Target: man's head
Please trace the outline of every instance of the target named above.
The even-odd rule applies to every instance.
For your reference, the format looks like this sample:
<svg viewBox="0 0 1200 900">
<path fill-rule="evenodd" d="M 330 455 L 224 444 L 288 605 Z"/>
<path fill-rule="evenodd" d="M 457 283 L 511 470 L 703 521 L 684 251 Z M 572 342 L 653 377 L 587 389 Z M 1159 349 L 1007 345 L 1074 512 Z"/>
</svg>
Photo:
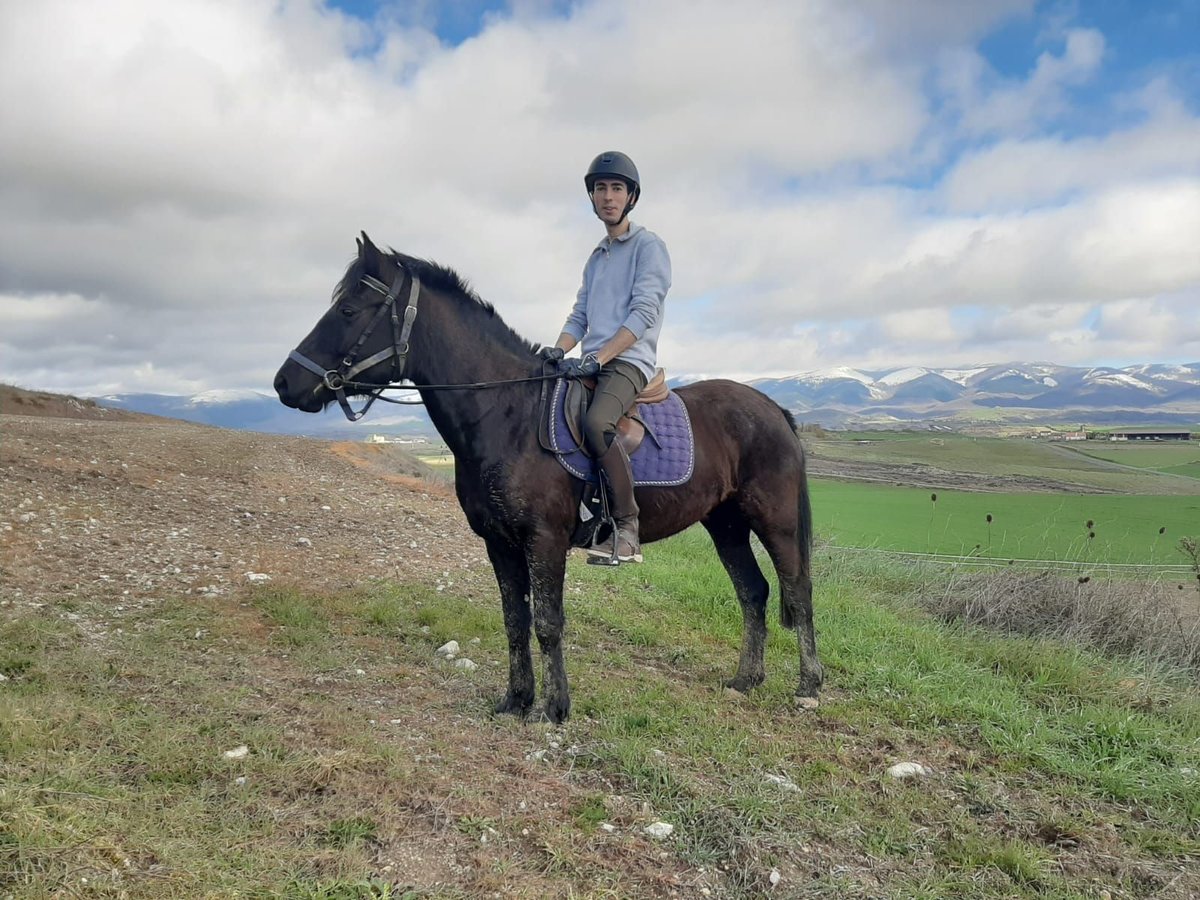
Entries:
<svg viewBox="0 0 1200 900">
<path fill-rule="evenodd" d="M 635 206 L 640 196 L 640 176 L 632 160 L 625 154 L 618 151 L 605 151 L 593 160 L 585 175 L 585 184 L 596 215 L 608 226 L 618 225 Z"/>
</svg>

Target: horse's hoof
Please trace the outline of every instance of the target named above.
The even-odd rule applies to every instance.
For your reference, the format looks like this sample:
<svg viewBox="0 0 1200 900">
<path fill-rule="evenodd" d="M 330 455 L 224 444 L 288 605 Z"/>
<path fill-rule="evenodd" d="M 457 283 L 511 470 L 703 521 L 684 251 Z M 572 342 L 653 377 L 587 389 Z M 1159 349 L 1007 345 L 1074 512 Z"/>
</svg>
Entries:
<svg viewBox="0 0 1200 900">
<path fill-rule="evenodd" d="M 513 715 L 524 718 L 529 712 L 533 704 L 533 698 L 524 699 L 516 697 L 510 693 L 495 705 L 494 709 L 494 713 L 498 715 Z"/>
<path fill-rule="evenodd" d="M 544 720 L 554 724 L 561 724 L 569 718 L 570 706 L 569 700 L 561 702 L 547 701 L 543 711 Z"/>
<path fill-rule="evenodd" d="M 748 693 L 754 688 L 761 684 L 766 679 L 763 677 L 737 676 L 733 678 L 722 682 L 722 687 L 727 690 L 731 690 L 743 695 Z"/>
<path fill-rule="evenodd" d="M 795 704 L 798 709 L 809 711 L 817 709 L 820 705 L 819 699 L 815 697 L 805 696 L 795 696 Z"/>
</svg>

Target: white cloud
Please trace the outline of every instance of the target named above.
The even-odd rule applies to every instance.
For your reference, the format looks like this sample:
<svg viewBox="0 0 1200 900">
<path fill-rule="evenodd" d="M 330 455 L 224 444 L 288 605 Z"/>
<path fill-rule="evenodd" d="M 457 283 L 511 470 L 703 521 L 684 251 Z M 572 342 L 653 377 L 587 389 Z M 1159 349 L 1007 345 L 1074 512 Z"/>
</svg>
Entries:
<svg viewBox="0 0 1200 900">
<path fill-rule="evenodd" d="M 976 49 L 957 46 L 944 53 L 940 71 L 940 83 L 957 108 L 961 126 L 969 135 L 1025 134 L 1062 111 L 1068 103 L 1068 89 L 1086 83 L 1098 70 L 1104 53 L 1105 41 L 1101 33 L 1093 29 L 1071 29 L 1064 34 L 1062 52 L 1058 55 L 1048 50 L 1040 54 L 1032 71 L 1025 80 L 1005 79 L 996 74 Z"/>
<path fill-rule="evenodd" d="M 1200 122 L 1174 99 L 1156 98 L 1146 122 L 1102 136 L 1068 139 L 1060 135 L 1018 140 L 1005 140 L 965 155 L 945 178 L 942 187 L 947 205 L 952 211 L 969 212 L 991 209 L 1015 209 L 1060 202 L 1085 191 L 1093 191 L 1117 183 L 1183 175 L 1200 176 Z"/>
<path fill-rule="evenodd" d="M 1064 28 L 1021 81 L 1000 79 L 974 47 L 1003 22 L 1033 15 L 1033 4 L 765 2 L 746 9 L 715 2 L 584 2 L 568 9 L 534 0 L 487 21 L 476 36 L 456 47 L 439 43 L 422 12 L 367 25 L 310 1 L 46 3 L 5 5 L 0 42 L 0 278 L 0 379 L 33 372 L 60 387 L 178 385 L 264 388 L 287 352 L 317 318 L 364 228 L 380 244 L 452 265 L 520 332 L 537 341 L 553 340 L 575 294 L 584 260 L 601 233 L 583 194 L 582 170 L 599 149 L 624 147 L 642 167 L 646 194 L 635 218 L 666 239 L 676 271 L 661 352 L 671 371 L 785 372 L 825 365 L 952 364 L 992 356 L 963 313 L 1087 308 L 1099 322 L 1121 321 L 1118 305 L 1194 294 L 1200 279 L 1199 121 L 1165 81 L 1122 99 L 1144 111 L 1139 123 L 1085 138 L 1043 128 L 1105 64 L 1105 38 L 1094 31 Z M 999 344 L 1040 356 L 1069 345 L 1076 354 L 1115 346 L 1091 331 L 1071 346 L 1066 323 L 1060 344 Z M 71 349 L 55 372 L 38 361 L 35 349 L 59 340 Z"/>
</svg>

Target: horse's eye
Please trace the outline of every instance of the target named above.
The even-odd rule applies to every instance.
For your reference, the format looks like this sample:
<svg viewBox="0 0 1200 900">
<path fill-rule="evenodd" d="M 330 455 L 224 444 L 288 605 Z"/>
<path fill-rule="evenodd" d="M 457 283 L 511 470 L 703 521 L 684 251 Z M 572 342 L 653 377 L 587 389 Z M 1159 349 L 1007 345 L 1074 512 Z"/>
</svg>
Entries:
<svg viewBox="0 0 1200 900">
<path fill-rule="evenodd" d="M 352 306 L 348 305 L 343 305 L 339 310 L 342 315 L 347 318 L 351 317 L 355 314 L 356 310 Z"/>
</svg>

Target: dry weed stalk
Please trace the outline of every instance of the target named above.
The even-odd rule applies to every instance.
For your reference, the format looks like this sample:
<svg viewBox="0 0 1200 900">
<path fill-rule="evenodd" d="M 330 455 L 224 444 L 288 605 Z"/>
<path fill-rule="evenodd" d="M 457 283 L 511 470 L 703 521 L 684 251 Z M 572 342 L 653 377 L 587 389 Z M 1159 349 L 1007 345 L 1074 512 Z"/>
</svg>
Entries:
<svg viewBox="0 0 1200 900">
<path fill-rule="evenodd" d="M 1047 571 L 1011 570 L 1002 572 L 965 574 L 952 579 L 942 595 L 927 597 L 933 613 L 944 619 L 979 625 L 1007 633 L 1061 638 L 1107 653 L 1141 657 L 1153 663 L 1178 667 L 1200 674 L 1200 604 L 1196 595 L 1177 582 L 1061 576 Z M 1194 558 L 1200 575 L 1200 548 Z"/>
</svg>

